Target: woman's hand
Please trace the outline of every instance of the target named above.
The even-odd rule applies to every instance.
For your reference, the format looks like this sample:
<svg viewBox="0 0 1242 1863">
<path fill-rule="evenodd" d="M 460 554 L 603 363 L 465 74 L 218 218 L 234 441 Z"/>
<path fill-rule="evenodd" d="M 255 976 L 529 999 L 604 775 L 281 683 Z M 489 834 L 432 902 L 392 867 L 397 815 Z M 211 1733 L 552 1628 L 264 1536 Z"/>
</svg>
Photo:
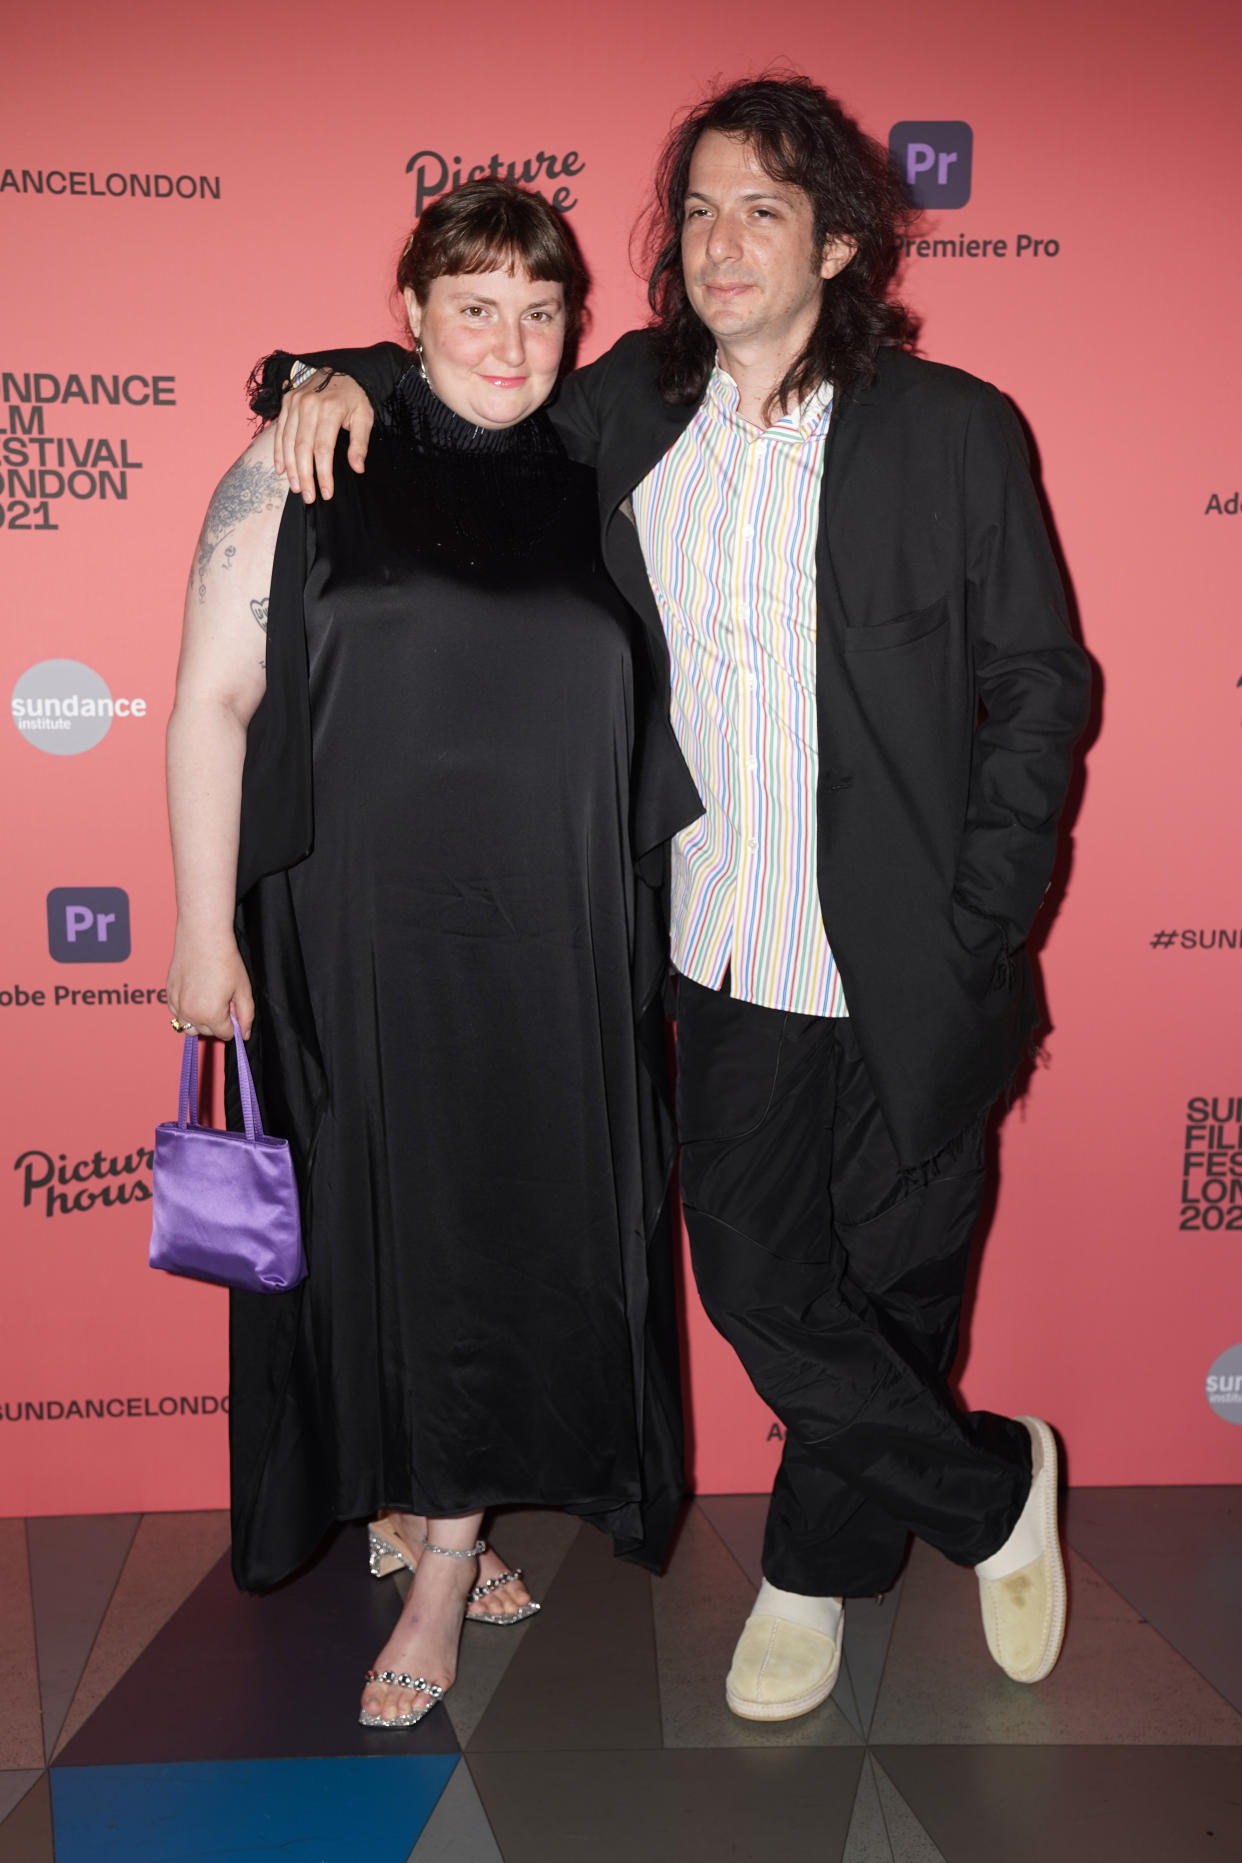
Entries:
<svg viewBox="0 0 1242 1863">
<path fill-rule="evenodd" d="M 217 938 L 184 934 L 179 927 L 166 987 L 168 1006 L 171 1016 L 200 1035 L 226 1040 L 232 1039 L 230 1011 L 237 1016 L 244 1039 L 249 1037 L 254 1017 L 254 1002 L 249 977 L 232 933 Z"/>
<path fill-rule="evenodd" d="M 334 492 L 333 461 L 337 438 L 342 429 L 350 431 L 348 462 L 356 473 L 362 474 L 374 420 L 372 404 L 359 384 L 351 376 L 319 370 L 303 385 L 285 393 L 274 431 L 274 462 L 276 471 L 285 475 L 290 491 L 300 494 L 308 505 L 316 500 L 316 475 L 323 498 L 330 500 Z"/>
</svg>

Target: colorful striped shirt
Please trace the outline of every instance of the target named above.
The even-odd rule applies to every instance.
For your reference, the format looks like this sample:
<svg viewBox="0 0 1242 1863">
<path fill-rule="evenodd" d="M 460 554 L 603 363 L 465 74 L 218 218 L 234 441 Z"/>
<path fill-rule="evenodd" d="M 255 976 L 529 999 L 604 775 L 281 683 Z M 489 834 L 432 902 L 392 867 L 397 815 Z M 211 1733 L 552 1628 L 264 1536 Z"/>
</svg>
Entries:
<svg viewBox="0 0 1242 1863">
<path fill-rule="evenodd" d="M 737 384 L 717 365 L 697 413 L 677 442 L 633 492 L 633 514 L 671 653 L 672 723 L 704 802 L 706 814 L 674 839 L 672 866 L 672 958 L 678 971 L 707 987 L 720 988 L 728 971 L 732 995 L 764 1006 L 829 1017 L 847 1014 L 842 985 L 823 927 L 817 885 L 816 545 L 825 443 L 833 397 L 828 385 L 765 430 L 741 419 Z"/>
</svg>

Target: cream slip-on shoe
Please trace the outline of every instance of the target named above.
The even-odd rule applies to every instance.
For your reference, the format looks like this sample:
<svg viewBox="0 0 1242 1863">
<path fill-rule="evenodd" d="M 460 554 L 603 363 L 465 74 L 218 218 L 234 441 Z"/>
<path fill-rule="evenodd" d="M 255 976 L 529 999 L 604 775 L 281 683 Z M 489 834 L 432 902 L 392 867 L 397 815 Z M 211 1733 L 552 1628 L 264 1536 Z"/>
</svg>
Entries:
<svg viewBox="0 0 1242 1863">
<path fill-rule="evenodd" d="M 756 1610 L 747 1620 L 736 1647 L 726 1683 L 726 1702 L 731 1711 L 744 1719 L 772 1721 L 793 1719 L 814 1709 L 830 1696 L 839 1672 L 844 1620 L 836 1637 L 768 1611 Z"/>
<path fill-rule="evenodd" d="M 1058 1459 L 1055 1439 L 1049 1426 L 1038 1418 L 1019 1417 L 1032 1437 L 1034 1476 L 1020 1526 L 1033 1529 L 1040 1549 L 1035 1559 L 1003 1577 L 985 1576 L 990 1559 L 977 1566 L 983 1624 L 988 1646 L 995 1661 L 1013 1681 L 1030 1684 L 1044 1679 L 1054 1667 L 1061 1649 L 1066 1623 L 1066 1584 L 1058 1531 Z"/>
</svg>

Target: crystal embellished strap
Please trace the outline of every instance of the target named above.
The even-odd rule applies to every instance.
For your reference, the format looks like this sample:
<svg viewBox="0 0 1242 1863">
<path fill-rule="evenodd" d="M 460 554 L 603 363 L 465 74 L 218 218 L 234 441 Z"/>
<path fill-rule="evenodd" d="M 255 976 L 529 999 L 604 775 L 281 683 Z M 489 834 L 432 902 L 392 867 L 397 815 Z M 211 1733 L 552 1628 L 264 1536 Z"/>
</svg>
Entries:
<svg viewBox="0 0 1242 1863">
<path fill-rule="evenodd" d="M 456 1559 L 474 1559 L 487 1550 L 487 1542 L 481 1538 L 469 1549 L 451 1549 L 432 1544 L 429 1540 L 424 1539 L 421 1543 L 423 1549 L 432 1553 Z"/>
<path fill-rule="evenodd" d="M 517 1568 L 513 1570 L 502 1572 L 491 1579 L 475 1587 L 470 1595 L 472 1601 L 478 1601 L 506 1584 L 523 1579 L 523 1568 Z"/>
<path fill-rule="evenodd" d="M 368 1683 L 378 1682 L 426 1694 L 435 1700 L 439 1700 L 445 1692 L 445 1688 L 422 1677 L 414 1678 L 403 1672 L 394 1672 L 390 1670 L 379 1672 L 367 1670 L 365 1678 Z"/>
</svg>

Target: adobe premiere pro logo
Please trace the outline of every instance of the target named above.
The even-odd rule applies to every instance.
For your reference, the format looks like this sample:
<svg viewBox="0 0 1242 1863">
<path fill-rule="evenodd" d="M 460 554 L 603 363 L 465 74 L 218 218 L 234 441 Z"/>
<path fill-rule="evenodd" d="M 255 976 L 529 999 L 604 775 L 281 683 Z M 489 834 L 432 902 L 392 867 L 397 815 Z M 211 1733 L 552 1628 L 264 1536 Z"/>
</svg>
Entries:
<svg viewBox="0 0 1242 1863">
<path fill-rule="evenodd" d="M 954 209 L 964 207 L 970 199 L 972 178 L 973 132 L 969 124 L 958 121 L 904 121 L 893 126 L 889 138 L 889 152 L 914 204 L 921 209 Z"/>
<path fill-rule="evenodd" d="M 53 888 L 47 897 L 48 942 L 51 958 L 60 963 L 119 963 L 128 959 L 131 951 L 130 911 L 127 893 L 118 887 L 76 888 Z"/>
</svg>

